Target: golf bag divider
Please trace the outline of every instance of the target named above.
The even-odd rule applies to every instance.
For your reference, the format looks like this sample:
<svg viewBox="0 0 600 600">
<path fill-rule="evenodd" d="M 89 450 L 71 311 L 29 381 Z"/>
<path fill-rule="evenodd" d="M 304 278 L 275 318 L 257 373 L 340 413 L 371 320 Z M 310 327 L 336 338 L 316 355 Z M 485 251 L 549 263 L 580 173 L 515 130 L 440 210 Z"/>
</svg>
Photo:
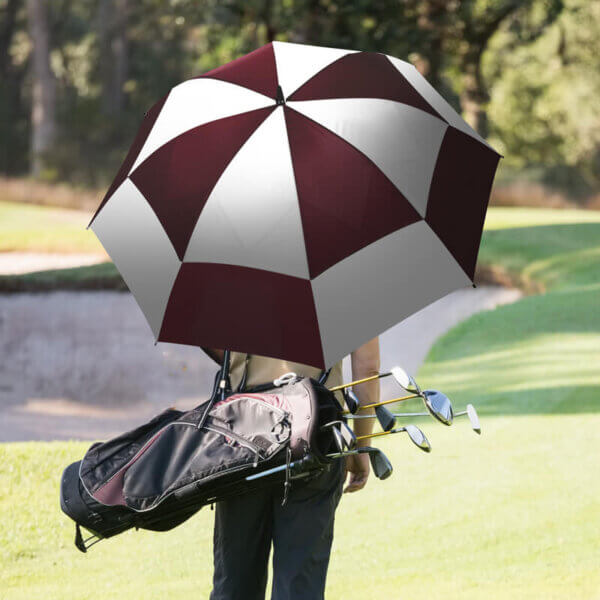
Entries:
<svg viewBox="0 0 600 600">
<path fill-rule="evenodd" d="M 317 381 L 307 378 L 297 378 L 284 385 L 260 393 L 246 392 L 214 397 L 190 411 L 168 409 L 141 426 L 103 443 L 94 443 L 81 460 L 66 467 L 61 480 L 61 509 L 76 522 L 76 547 L 85 552 L 87 548 L 79 527 L 87 528 L 97 540 L 113 536 L 133 527 L 159 531 L 169 530 L 188 519 L 203 506 L 233 495 L 243 494 L 290 479 L 289 471 L 247 481 L 245 477 L 295 460 L 306 466 L 306 473 L 317 473 L 331 460 L 325 455 L 333 449 L 332 434 L 321 430 L 320 425 L 341 418 L 342 410 L 334 395 Z"/>
</svg>

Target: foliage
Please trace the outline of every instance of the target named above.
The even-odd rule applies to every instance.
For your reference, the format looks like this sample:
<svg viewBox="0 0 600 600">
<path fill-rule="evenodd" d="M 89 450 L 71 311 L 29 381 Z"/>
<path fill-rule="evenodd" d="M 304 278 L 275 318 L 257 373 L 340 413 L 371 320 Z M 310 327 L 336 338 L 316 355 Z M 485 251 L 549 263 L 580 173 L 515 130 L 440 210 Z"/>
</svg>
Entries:
<svg viewBox="0 0 600 600">
<path fill-rule="evenodd" d="M 525 168 L 538 167 L 539 180 L 582 194 L 589 193 L 598 187 L 600 180 L 600 106 L 597 99 L 600 94 L 600 70 L 599 66 L 600 46 L 600 4 L 585 0 L 569 0 L 565 11 L 549 31 L 529 45 L 520 45 L 513 38 L 521 33 L 508 30 L 498 36 L 488 54 L 485 71 L 488 78 L 494 81 L 489 108 L 494 143 L 506 156 L 506 167 L 518 172 Z"/>
<path fill-rule="evenodd" d="M 167 3 L 156 0 L 101 0 L 97 2 L 62 0 L 49 4 L 50 62 L 57 81 L 58 140 L 47 158 L 43 177 L 104 188 L 115 174 L 145 112 L 174 85 L 242 55 L 271 40 L 279 40 L 378 51 L 411 60 L 484 136 L 489 132 L 493 142 L 507 156 L 505 171 L 518 178 L 523 170 L 539 173 L 541 180 L 586 195 L 598 187 L 600 155 L 599 69 L 600 11 L 597 3 L 580 0 L 363 0 L 348 3 L 341 0 L 173 0 Z M 31 41 L 28 34 L 26 5 L 16 0 L 0 0 L 0 173 L 21 174 L 28 171 L 30 160 L 32 77 L 30 70 Z"/>
</svg>

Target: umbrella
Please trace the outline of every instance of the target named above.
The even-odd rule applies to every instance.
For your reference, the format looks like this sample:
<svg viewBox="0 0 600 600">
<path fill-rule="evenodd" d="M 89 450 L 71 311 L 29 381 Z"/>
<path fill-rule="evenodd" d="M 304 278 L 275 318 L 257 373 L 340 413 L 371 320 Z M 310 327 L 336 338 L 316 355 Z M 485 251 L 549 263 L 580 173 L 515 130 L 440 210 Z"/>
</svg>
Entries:
<svg viewBox="0 0 600 600">
<path fill-rule="evenodd" d="M 451 291 L 472 284 L 488 199 L 499 156 L 450 106 L 409 63 L 383 54 L 274 42 L 210 72 L 177 85 L 147 112 L 132 147 L 90 224 L 117 267 L 142 310 L 157 341 L 221 348 L 281 358 L 326 369 L 369 339 Z"/>
</svg>

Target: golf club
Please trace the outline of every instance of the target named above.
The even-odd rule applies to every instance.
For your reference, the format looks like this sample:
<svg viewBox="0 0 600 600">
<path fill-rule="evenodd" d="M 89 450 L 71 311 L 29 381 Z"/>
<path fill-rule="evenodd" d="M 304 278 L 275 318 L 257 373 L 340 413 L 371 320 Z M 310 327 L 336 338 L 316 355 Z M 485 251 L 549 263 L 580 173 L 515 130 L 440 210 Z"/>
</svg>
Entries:
<svg viewBox="0 0 600 600">
<path fill-rule="evenodd" d="M 361 441 L 372 438 L 385 436 L 397 433 L 406 432 L 409 436 L 412 442 L 418 447 L 425 452 L 431 452 L 431 445 L 422 431 L 414 425 L 407 425 L 407 426 L 390 430 L 391 431 L 378 432 L 367 435 L 357 437 L 357 441 Z"/>
<path fill-rule="evenodd" d="M 338 451 L 343 452 L 345 448 L 344 447 L 344 442 L 340 431 L 334 424 L 330 424 L 329 429 L 330 429 Z"/>
<path fill-rule="evenodd" d="M 394 419 L 391 412 L 382 404 L 378 404 L 375 408 L 375 415 L 379 422 L 383 430 L 387 431 L 393 428 L 394 424 Z M 358 399 L 352 390 L 346 389 L 343 392 L 346 405 L 348 409 L 345 414 L 349 413 L 353 415 L 357 413 L 360 408 Z"/>
<path fill-rule="evenodd" d="M 358 411 L 360 403 L 358 399 L 353 391 L 349 389 L 344 389 L 342 393 L 343 393 L 344 400 L 347 407 L 349 413 L 354 414 Z"/>
<path fill-rule="evenodd" d="M 378 479 L 383 480 L 388 478 L 392 474 L 393 470 L 392 464 L 384 453 L 380 449 L 372 447 L 362 447 L 357 449 L 358 453 L 368 453 L 373 472 Z"/>
<path fill-rule="evenodd" d="M 328 458 L 341 458 L 348 456 L 367 453 L 369 455 L 374 474 L 379 479 L 386 479 L 392 474 L 393 468 L 389 460 L 382 451 L 377 448 L 368 446 L 364 446 L 356 449 L 335 453 L 326 454 Z M 283 464 L 266 470 L 259 473 L 250 475 L 245 478 L 246 481 L 250 481 L 271 475 L 283 471 L 288 467 L 293 470 L 301 469 L 302 466 L 310 462 L 312 458 L 308 457 L 292 462 L 288 465 Z M 301 477 L 307 474 L 301 472 L 295 477 Z"/>
<path fill-rule="evenodd" d="M 476 433 L 481 434 L 481 429 L 479 419 L 476 411 L 472 404 L 468 404 L 465 411 L 458 412 L 453 415 L 455 418 L 461 416 L 468 415 L 472 428 Z M 391 413 L 394 419 L 403 418 L 411 418 L 416 417 L 431 416 L 430 412 L 405 412 L 401 413 Z M 352 420 L 365 419 L 372 419 L 376 418 L 376 415 L 349 415 L 345 417 Z"/>
<path fill-rule="evenodd" d="M 405 370 L 398 366 L 396 366 L 391 369 L 391 371 L 397 383 L 407 391 L 414 394 L 421 395 L 421 390 L 416 382 Z"/>
<path fill-rule="evenodd" d="M 397 403 L 408 400 L 413 399 L 421 398 L 421 395 L 412 394 L 411 395 L 394 398 L 387 400 L 362 406 L 358 406 L 356 412 L 390 404 Z M 342 414 L 356 414 L 348 410 Z"/>
<path fill-rule="evenodd" d="M 425 390 L 422 395 L 425 405 L 429 413 L 437 420 L 443 424 L 448 426 L 452 425 L 453 419 L 453 409 L 450 401 L 446 395 L 436 390 Z"/>
<path fill-rule="evenodd" d="M 393 466 L 385 454 L 380 449 L 372 448 L 369 454 L 371 465 L 374 473 L 377 478 L 381 480 L 387 479 L 393 473 Z"/>
<path fill-rule="evenodd" d="M 331 392 L 345 389 L 357 385 L 378 379 L 381 379 L 389 376 L 393 376 L 397 383 L 406 390 L 412 393 L 420 394 L 420 389 L 412 377 L 405 372 L 401 367 L 395 365 L 390 371 L 379 373 L 375 375 L 330 388 L 329 388 Z"/>
<path fill-rule="evenodd" d="M 472 429 L 478 434 L 481 435 L 481 428 L 479 418 L 477 412 L 472 404 L 467 404 L 466 409 L 467 410 L 456 413 L 455 416 L 462 416 L 466 414 L 469 418 Z"/>
<path fill-rule="evenodd" d="M 375 475 L 378 479 L 386 479 L 392 474 L 393 470 L 391 463 L 385 454 L 378 448 L 367 446 L 363 446 L 349 452 L 341 453 L 338 455 L 330 454 L 326 455 L 331 458 L 342 457 L 351 455 L 368 453 L 372 468 Z"/>
<path fill-rule="evenodd" d="M 394 416 L 388 408 L 384 406 L 380 406 L 375 408 L 375 415 L 381 427 L 385 431 L 389 431 L 394 428 L 395 422 Z"/>
<path fill-rule="evenodd" d="M 397 398 L 360 407 L 359 410 L 371 408 L 375 408 L 376 412 L 385 405 L 410 399 L 422 398 L 429 414 L 445 425 L 451 425 L 454 417 L 451 403 L 446 395 L 436 390 L 426 390 L 417 395 L 413 395 L 406 397 Z M 380 423 L 383 421 L 380 418 Z M 382 423 L 382 428 L 385 428 Z"/>
<path fill-rule="evenodd" d="M 341 452 L 343 450 L 343 446 L 351 450 L 355 448 L 356 444 L 356 436 L 352 430 L 344 421 L 336 420 L 322 426 L 321 429 L 330 428 L 333 430 L 336 443 Z M 338 438 L 343 443 L 341 448 L 338 442 Z"/>
<path fill-rule="evenodd" d="M 446 395 L 436 390 L 428 390 L 422 391 L 414 379 L 400 367 L 395 367 L 391 370 L 394 372 L 394 377 L 399 384 L 407 391 L 422 397 L 428 412 L 436 419 L 445 425 L 450 426 L 453 421 L 453 412 L 451 403 Z"/>
</svg>

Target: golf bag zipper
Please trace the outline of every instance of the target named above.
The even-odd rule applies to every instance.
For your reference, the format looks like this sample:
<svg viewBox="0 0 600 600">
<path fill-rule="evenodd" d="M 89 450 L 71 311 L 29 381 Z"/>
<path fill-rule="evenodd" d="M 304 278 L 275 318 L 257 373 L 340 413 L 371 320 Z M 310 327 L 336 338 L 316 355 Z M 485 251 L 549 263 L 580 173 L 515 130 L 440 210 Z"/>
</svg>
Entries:
<svg viewBox="0 0 600 600">
<path fill-rule="evenodd" d="M 225 437 L 229 437 L 248 449 L 252 450 L 255 454 L 255 457 L 257 456 L 262 458 L 261 454 L 261 450 L 259 446 L 250 441 L 236 433 L 230 430 L 213 424 L 209 425 L 204 424 L 204 429 L 223 435 Z M 258 461 L 255 459 L 254 466 L 257 466 Z"/>
<path fill-rule="evenodd" d="M 262 398 L 260 393 L 254 393 L 242 392 L 242 393 L 233 395 L 221 402 L 227 403 L 246 401 L 257 402 L 287 418 L 289 417 L 289 412 L 278 406 L 267 401 Z M 219 419 L 213 412 L 223 405 L 219 402 L 213 407 L 211 417 Z"/>
</svg>

